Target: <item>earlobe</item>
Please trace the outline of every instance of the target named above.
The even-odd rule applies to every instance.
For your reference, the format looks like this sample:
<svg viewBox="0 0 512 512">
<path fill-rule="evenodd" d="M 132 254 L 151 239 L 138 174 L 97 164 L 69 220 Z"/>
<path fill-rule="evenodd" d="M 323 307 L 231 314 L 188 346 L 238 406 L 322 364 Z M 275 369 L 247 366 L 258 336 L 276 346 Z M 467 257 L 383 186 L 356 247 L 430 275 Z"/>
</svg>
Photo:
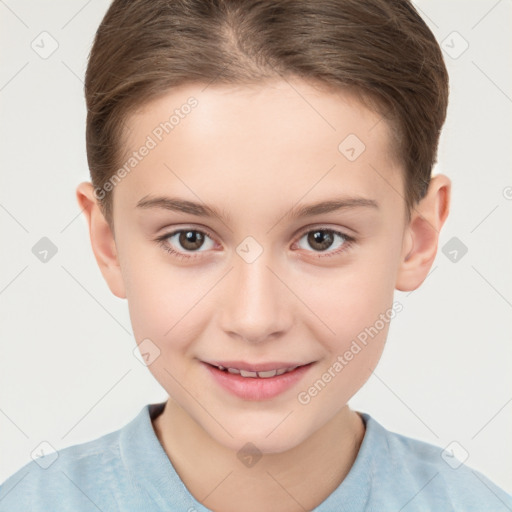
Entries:
<svg viewBox="0 0 512 512">
<path fill-rule="evenodd" d="M 113 294 L 120 298 L 126 298 L 126 294 L 117 252 L 116 244 L 112 231 L 103 214 L 94 193 L 93 185 L 89 182 L 83 182 L 77 187 L 76 192 L 77 201 L 87 220 L 91 245 L 96 260 L 103 276 Z"/>
<path fill-rule="evenodd" d="M 451 182 L 449 178 L 443 175 L 437 175 L 431 179 L 426 196 L 416 205 L 411 214 L 411 219 L 404 234 L 404 240 L 401 263 L 398 270 L 396 285 L 396 289 L 402 291 L 412 291 L 419 287 L 427 276 L 436 257 L 440 231 L 449 213 Z"/>
</svg>

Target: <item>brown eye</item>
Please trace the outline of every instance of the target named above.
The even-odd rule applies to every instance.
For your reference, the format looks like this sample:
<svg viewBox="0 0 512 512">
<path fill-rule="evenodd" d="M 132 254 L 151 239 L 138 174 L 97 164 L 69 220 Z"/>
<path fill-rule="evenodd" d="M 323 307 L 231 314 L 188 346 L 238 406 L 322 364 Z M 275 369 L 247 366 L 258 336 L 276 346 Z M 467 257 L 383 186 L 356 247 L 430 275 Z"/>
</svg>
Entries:
<svg viewBox="0 0 512 512">
<path fill-rule="evenodd" d="M 173 252 L 186 254 L 188 252 L 204 252 L 213 248 L 215 244 L 209 235 L 199 230 L 191 229 L 184 229 L 180 230 L 177 230 L 169 234 L 162 236 L 158 240 Z"/>
<path fill-rule="evenodd" d="M 353 240 L 352 238 L 338 231 L 327 229 L 315 229 L 304 233 L 299 241 L 299 247 L 308 250 L 312 250 L 315 252 L 327 252 L 330 254 L 340 252 L 350 245 Z M 306 247 L 301 244 L 304 239 Z"/>
<path fill-rule="evenodd" d="M 199 249 L 203 245 L 205 238 L 201 232 L 197 231 L 180 231 L 178 239 L 180 246 L 187 250 L 192 251 Z"/>
<path fill-rule="evenodd" d="M 311 247 L 316 250 L 323 251 L 327 249 L 332 245 L 334 238 L 331 232 L 318 230 L 316 231 L 312 231 L 307 234 L 307 241 L 310 246 Z"/>
</svg>

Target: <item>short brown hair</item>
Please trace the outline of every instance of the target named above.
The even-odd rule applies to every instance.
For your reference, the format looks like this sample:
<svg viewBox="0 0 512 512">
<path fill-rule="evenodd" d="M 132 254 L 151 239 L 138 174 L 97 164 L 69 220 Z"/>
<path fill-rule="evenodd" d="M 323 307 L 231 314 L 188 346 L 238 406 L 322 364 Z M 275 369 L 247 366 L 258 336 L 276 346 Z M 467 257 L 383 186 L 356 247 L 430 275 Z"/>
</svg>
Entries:
<svg viewBox="0 0 512 512">
<path fill-rule="evenodd" d="M 113 0 L 97 31 L 89 56 L 85 80 L 85 94 L 87 107 L 86 146 L 91 179 L 96 190 L 109 190 L 104 186 L 122 164 L 124 123 L 128 116 L 146 103 L 168 92 L 171 88 L 188 83 L 254 84 L 283 77 L 297 77 L 339 89 L 349 88 L 387 120 L 395 140 L 394 153 L 405 170 L 405 204 L 408 212 L 426 193 L 436 158 L 440 132 L 445 120 L 448 100 L 448 75 L 440 48 L 433 34 L 408 0 Z M 105 217 L 112 227 L 112 195 L 110 191 L 97 197 Z"/>
</svg>

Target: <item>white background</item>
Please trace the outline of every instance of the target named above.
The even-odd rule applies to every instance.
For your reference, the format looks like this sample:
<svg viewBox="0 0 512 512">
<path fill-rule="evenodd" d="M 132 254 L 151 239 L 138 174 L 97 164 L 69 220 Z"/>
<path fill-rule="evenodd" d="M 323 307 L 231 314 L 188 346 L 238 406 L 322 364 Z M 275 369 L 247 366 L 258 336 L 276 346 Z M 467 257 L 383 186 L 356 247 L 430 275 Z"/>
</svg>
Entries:
<svg viewBox="0 0 512 512">
<path fill-rule="evenodd" d="M 85 150 L 85 109 L 83 83 L 87 56 L 96 30 L 110 2 L 104 0 L 35 2 L 0 0 L 0 43 L 2 59 L 0 71 L 0 220 L 1 224 L 0 279 L 0 482 L 31 459 L 30 454 L 41 441 L 46 440 L 56 449 L 89 440 L 124 426 L 146 403 L 166 400 L 166 394 L 132 352 L 135 346 L 126 303 L 110 294 L 91 252 L 86 225 L 75 200 L 75 185 L 89 178 Z M 511 0 L 466 1 L 422 0 L 417 7 L 440 43 L 453 54 L 460 52 L 463 37 L 470 47 L 456 59 L 444 53 L 452 84 L 448 119 L 442 134 L 437 171 L 447 174 L 453 181 L 452 210 L 440 240 L 439 252 L 430 275 L 417 292 L 395 294 L 404 308 L 392 324 L 382 361 L 364 388 L 350 401 L 353 408 L 368 412 L 389 429 L 445 447 L 455 439 L 469 454 L 466 464 L 482 472 L 512 494 L 512 272 L 512 238 L 511 109 L 512 105 L 511 54 Z M 60 45 L 52 55 L 44 60 L 30 46 L 42 31 L 47 31 Z M 30 250 L 45 235 L 59 248 L 57 254 L 46 263 L 40 262 Z M 454 264 L 440 249 L 454 236 L 468 247 L 468 252 Z"/>
</svg>

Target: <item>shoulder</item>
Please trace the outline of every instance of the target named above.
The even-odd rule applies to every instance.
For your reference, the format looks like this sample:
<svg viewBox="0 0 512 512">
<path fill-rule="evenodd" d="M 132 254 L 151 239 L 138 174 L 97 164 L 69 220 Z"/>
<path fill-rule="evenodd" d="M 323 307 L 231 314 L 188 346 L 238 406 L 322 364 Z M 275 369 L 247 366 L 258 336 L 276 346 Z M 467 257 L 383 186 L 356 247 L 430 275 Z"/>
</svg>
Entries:
<svg viewBox="0 0 512 512">
<path fill-rule="evenodd" d="M 379 445 L 375 452 L 375 461 L 373 465 L 373 479 L 386 485 L 396 499 L 400 509 L 404 512 L 411 510 L 462 511 L 467 512 L 480 510 L 507 511 L 512 510 L 512 497 L 479 472 L 473 469 L 465 463 L 466 453 L 461 445 L 455 442 L 444 448 L 387 430 L 369 415 L 364 414 L 368 430 L 372 433 L 373 443 Z"/>
<path fill-rule="evenodd" d="M 119 469 L 120 458 L 119 447 L 119 430 L 87 442 L 67 447 L 55 452 L 47 453 L 27 463 L 0 485 L 0 512 L 24 510 L 34 511 L 71 509 L 75 504 L 77 510 L 82 510 L 83 502 L 90 501 L 92 505 L 98 493 L 98 483 L 102 481 L 106 486 Z"/>
</svg>

